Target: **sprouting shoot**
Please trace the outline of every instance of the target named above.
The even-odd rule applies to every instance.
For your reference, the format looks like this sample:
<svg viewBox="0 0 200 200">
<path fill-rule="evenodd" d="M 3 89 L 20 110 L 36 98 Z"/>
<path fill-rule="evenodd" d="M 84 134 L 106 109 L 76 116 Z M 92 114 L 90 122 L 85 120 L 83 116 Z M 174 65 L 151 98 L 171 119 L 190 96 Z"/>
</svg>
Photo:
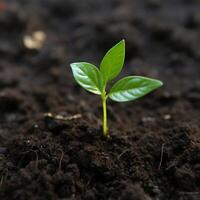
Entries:
<svg viewBox="0 0 200 200">
<path fill-rule="evenodd" d="M 95 94 L 100 95 L 102 101 L 103 113 L 103 132 L 104 136 L 109 137 L 109 131 L 107 121 L 107 99 L 109 98 L 117 102 L 123 102 L 135 100 L 144 96 L 145 95 L 162 86 L 163 84 L 161 81 L 145 77 L 139 76 L 129 76 L 125 77 L 118 81 L 111 87 L 110 91 L 107 91 L 107 84 L 112 80 L 118 76 L 122 69 L 124 64 L 125 56 L 125 40 L 121 40 L 121 41 L 109 50 L 103 58 L 100 64 L 100 66 L 98 69 L 95 65 L 85 62 L 79 62 L 71 64 L 71 68 L 75 79 L 78 84 L 88 91 Z"/>
</svg>

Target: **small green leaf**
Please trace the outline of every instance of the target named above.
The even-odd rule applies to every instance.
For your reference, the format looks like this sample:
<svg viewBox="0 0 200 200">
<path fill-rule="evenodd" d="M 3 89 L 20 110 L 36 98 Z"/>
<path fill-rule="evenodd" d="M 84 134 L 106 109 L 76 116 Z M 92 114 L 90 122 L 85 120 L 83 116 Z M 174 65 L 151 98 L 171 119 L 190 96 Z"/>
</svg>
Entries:
<svg viewBox="0 0 200 200">
<path fill-rule="evenodd" d="M 125 40 L 122 40 L 108 51 L 104 57 L 100 65 L 100 70 L 103 76 L 105 83 L 110 80 L 114 79 L 121 71 L 124 63 L 125 55 Z"/>
<path fill-rule="evenodd" d="M 89 63 L 83 62 L 79 62 L 81 63 L 73 63 L 72 62 L 71 67 L 73 74 L 73 75 L 78 84 L 82 86 L 86 90 L 95 94 L 101 94 L 103 90 L 103 79 L 101 74 L 97 67 Z"/>
<path fill-rule="evenodd" d="M 115 84 L 111 89 L 109 94 L 108 95 L 113 101 L 122 102 L 124 102 L 134 100 L 144 96 L 157 88 L 161 87 L 163 84 L 161 81 L 144 77 L 138 76 L 130 76 L 123 78 L 116 83 Z"/>
</svg>

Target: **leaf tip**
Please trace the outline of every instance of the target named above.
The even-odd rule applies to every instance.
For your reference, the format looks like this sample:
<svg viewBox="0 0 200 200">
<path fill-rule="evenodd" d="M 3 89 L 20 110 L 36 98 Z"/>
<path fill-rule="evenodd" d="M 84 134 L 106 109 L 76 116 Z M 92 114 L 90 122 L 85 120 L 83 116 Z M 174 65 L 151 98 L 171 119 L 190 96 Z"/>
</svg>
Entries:
<svg viewBox="0 0 200 200">
<path fill-rule="evenodd" d="M 163 82 L 159 80 L 157 80 L 157 83 L 158 87 L 162 87 L 163 86 Z"/>
<path fill-rule="evenodd" d="M 119 43 L 125 46 L 125 39 L 122 39 Z"/>
<path fill-rule="evenodd" d="M 71 63 L 70 66 L 72 70 L 76 65 L 78 63 Z"/>
<path fill-rule="evenodd" d="M 122 39 L 121 41 L 117 43 L 114 47 L 121 46 L 121 48 L 123 48 L 124 50 L 125 46 L 125 39 Z"/>
</svg>

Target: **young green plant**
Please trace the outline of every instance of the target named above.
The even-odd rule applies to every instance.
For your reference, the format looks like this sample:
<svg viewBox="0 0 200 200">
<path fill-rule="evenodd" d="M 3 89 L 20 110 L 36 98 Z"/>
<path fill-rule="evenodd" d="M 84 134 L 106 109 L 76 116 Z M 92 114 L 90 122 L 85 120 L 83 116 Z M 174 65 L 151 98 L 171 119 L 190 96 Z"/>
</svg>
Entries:
<svg viewBox="0 0 200 200">
<path fill-rule="evenodd" d="M 121 71 L 124 64 L 125 56 L 125 40 L 121 40 L 121 41 L 109 50 L 106 54 L 102 60 L 100 66 L 100 70 L 92 64 L 85 62 L 72 63 L 71 68 L 75 79 L 78 84 L 88 91 L 95 94 L 100 95 L 102 100 L 103 114 L 103 133 L 105 137 L 109 136 L 107 121 L 107 99 L 109 98 L 117 102 L 124 102 L 138 99 L 139 98 L 162 86 L 163 84 L 161 81 L 140 76 L 128 76 L 123 78 L 115 83 L 111 88 L 109 92 L 107 90 L 107 86 L 109 82 L 118 76 Z"/>
</svg>

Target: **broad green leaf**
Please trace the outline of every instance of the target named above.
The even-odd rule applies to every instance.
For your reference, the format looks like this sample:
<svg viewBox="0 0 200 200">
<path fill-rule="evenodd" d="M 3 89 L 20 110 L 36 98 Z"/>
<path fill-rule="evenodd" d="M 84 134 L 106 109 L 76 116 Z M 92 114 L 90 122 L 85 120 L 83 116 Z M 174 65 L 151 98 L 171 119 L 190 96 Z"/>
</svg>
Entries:
<svg viewBox="0 0 200 200">
<path fill-rule="evenodd" d="M 100 65 L 100 70 L 103 76 L 104 80 L 105 83 L 110 80 L 114 79 L 121 71 L 124 63 L 125 55 L 125 40 L 122 40 L 108 51 L 104 57 Z"/>
<path fill-rule="evenodd" d="M 123 78 L 116 83 L 114 85 L 111 89 L 109 94 L 108 95 L 113 101 L 122 102 L 124 102 L 134 100 L 144 96 L 157 88 L 161 87 L 163 84 L 161 81 L 144 77 L 138 76 L 130 76 Z"/>
<path fill-rule="evenodd" d="M 73 63 L 72 62 L 71 67 L 73 74 L 73 75 L 78 84 L 82 86 L 86 90 L 95 94 L 101 94 L 103 90 L 103 79 L 101 74 L 97 67 L 89 63 L 83 62 L 79 62 L 81 63 Z"/>
</svg>

